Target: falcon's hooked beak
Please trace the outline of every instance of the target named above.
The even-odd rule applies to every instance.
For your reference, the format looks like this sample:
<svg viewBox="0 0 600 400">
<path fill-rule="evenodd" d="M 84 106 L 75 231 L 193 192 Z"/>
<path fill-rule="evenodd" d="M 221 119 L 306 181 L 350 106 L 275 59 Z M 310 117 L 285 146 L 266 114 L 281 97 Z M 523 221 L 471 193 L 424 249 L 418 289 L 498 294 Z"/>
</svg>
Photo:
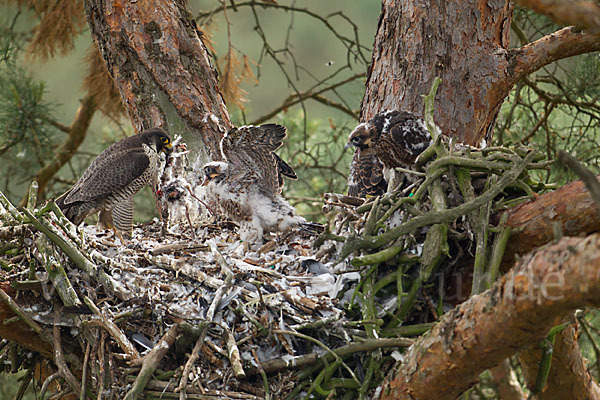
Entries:
<svg viewBox="0 0 600 400">
<path fill-rule="evenodd" d="M 209 184 L 208 183 L 219 175 L 219 174 L 215 172 L 213 173 L 206 174 L 202 183 L 201 186 L 205 186 Z"/>
<path fill-rule="evenodd" d="M 370 144 L 371 138 L 366 138 L 363 142 L 363 138 L 359 136 L 352 136 L 352 134 L 344 148 L 347 149 L 351 147 L 355 147 L 360 150 L 367 147 Z"/>
</svg>

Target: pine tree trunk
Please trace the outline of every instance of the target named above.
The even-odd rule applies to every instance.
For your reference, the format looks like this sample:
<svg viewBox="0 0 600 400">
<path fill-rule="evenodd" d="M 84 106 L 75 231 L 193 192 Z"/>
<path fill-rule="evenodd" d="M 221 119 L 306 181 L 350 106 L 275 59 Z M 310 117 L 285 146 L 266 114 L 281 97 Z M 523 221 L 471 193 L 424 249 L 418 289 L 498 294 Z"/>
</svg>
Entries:
<svg viewBox="0 0 600 400">
<path fill-rule="evenodd" d="M 361 106 L 361 120 L 367 120 L 383 109 L 404 109 L 422 116 L 424 95 L 429 91 L 434 78 L 438 75 L 443 81 L 437 93 L 435 107 L 435 121 L 446 134 L 457 137 L 468 144 L 480 143 L 492 126 L 502 101 L 510 88 L 504 86 L 504 95 L 498 96 L 496 84 L 504 73 L 513 5 L 508 0 L 492 0 L 475 2 L 462 0 L 384 0 L 376 35 L 371 66 L 368 73 L 366 93 Z"/>
<path fill-rule="evenodd" d="M 192 153 L 202 162 L 220 158 L 218 147 L 220 137 L 231 125 L 230 119 L 218 87 L 218 81 L 207 50 L 202 41 L 202 33 L 198 31 L 192 16 L 187 12 L 184 1 L 133 1 L 115 2 L 86 0 L 85 4 L 86 14 L 92 34 L 123 99 L 123 103 L 136 130 L 140 131 L 155 126 L 164 127 L 170 134 L 181 134 Z M 209 114 L 216 116 L 220 122 L 221 127 L 216 126 Z"/>
<path fill-rule="evenodd" d="M 509 49 L 509 35 L 513 8 L 509 0 L 383 0 L 365 92 L 361 107 L 361 122 L 386 109 L 402 109 L 423 115 L 423 95 L 429 92 L 435 76 L 442 78 L 442 84 L 437 92 L 434 119 L 444 133 L 468 144 L 478 145 L 484 140 L 489 141 L 500 106 L 516 82 L 523 77 L 556 60 L 600 49 L 600 36 L 569 28 L 564 28 L 520 48 Z M 462 360 L 458 355 L 469 353 L 469 338 L 472 334 L 478 345 L 506 332 L 508 324 L 500 320 L 500 310 L 489 311 L 485 298 L 495 293 L 488 291 L 469 299 L 470 303 L 482 301 L 486 315 L 490 316 L 489 332 L 480 331 L 478 325 L 487 326 L 481 315 L 466 315 L 474 309 L 464 304 L 452 312 L 462 315 L 445 315 L 441 323 L 417 342 L 405 356 L 404 362 L 396 367 L 382 387 L 382 398 L 399 399 L 454 398 L 469 387 L 483 369 L 496 365 L 520 346 L 515 334 L 505 341 L 497 340 L 488 348 L 480 347 Z M 545 214 L 556 215 L 556 206 L 570 210 L 557 220 L 568 227 L 569 234 L 598 231 L 598 218 L 577 219 L 576 224 L 571 224 L 573 214 L 588 216 L 596 209 L 591 199 L 579 208 L 575 197 L 561 197 L 557 194 L 545 194 L 530 204 L 511 211 L 510 226 L 524 229 L 516 234 L 507 253 L 513 256 L 548 242 L 552 238 L 551 227 L 555 217 L 544 218 Z M 532 344 L 540 342 L 552 324 L 558 322 L 554 309 L 549 317 L 540 319 L 530 328 L 515 331 L 529 333 L 547 324 L 529 339 Z M 576 372 L 565 376 L 563 387 L 577 385 L 578 393 L 595 393 L 598 389 L 596 383 L 582 384 L 586 377 Z M 559 364 L 558 371 L 582 361 L 579 351 L 569 351 L 570 360 Z M 564 187 L 561 193 L 572 193 L 580 183 Z M 566 360 L 564 348 L 558 348 L 557 358 Z M 592 253 L 582 247 L 581 256 L 589 257 Z M 515 324 L 520 319 L 513 314 L 508 320 Z M 565 273 L 567 282 L 571 273 Z M 544 266 L 551 266 L 547 259 Z"/>
</svg>

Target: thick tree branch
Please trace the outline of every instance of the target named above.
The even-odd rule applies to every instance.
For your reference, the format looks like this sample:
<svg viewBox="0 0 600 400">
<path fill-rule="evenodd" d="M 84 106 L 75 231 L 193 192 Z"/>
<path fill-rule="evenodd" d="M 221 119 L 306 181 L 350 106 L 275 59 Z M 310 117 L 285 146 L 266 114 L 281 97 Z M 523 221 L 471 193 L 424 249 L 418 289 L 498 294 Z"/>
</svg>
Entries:
<svg viewBox="0 0 600 400">
<path fill-rule="evenodd" d="M 594 232 L 600 231 L 600 211 L 582 181 L 574 181 L 552 192 L 547 193 L 532 201 L 506 211 L 509 215 L 507 224 L 513 232 L 506 248 L 501 268 L 504 272 L 513 265 L 516 256 L 526 253 L 553 240 L 554 236 L 553 224 L 558 224 L 564 235 L 571 236 L 588 234 Z M 495 219 L 499 220 L 499 215 Z"/>
<path fill-rule="evenodd" d="M 509 50 L 508 64 L 506 72 L 510 87 L 523 77 L 555 61 L 574 56 L 600 50 L 600 35 L 581 32 L 572 27 L 567 27 L 545 36 L 533 42 L 519 48 Z"/>
<path fill-rule="evenodd" d="M 592 1 L 572 0 L 516 0 L 515 3 L 539 13 L 547 16 L 555 22 L 562 25 L 572 25 L 586 30 L 590 33 L 600 33 L 600 5 Z"/>
<path fill-rule="evenodd" d="M 507 51 L 501 48 L 496 51 L 494 57 L 496 62 L 489 64 L 493 67 L 488 73 L 493 77 L 487 90 L 482 90 L 482 95 L 486 100 L 486 104 L 491 105 L 490 110 L 498 109 L 514 85 L 529 74 L 534 72 L 551 63 L 566 58 L 600 50 L 600 35 L 594 35 L 582 32 L 577 32 L 572 26 L 555 32 L 527 45 Z M 485 132 L 479 129 L 474 139 L 469 139 L 469 143 L 477 143 Z"/>
<path fill-rule="evenodd" d="M 441 398 L 454 398 L 472 385 L 482 371 L 499 363 L 517 350 L 537 343 L 545 337 L 549 329 L 578 307 L 600 304 L 600 235 L 595 234 L 585 238 L 563 238 L 560 242 L 541 249 L 523 258 L 516 267 L 484 293 L 474 296 L 445 315 L 436 326 L 411 347 L 405 357 L 405 362 L 397 367 L 384 383 L 382 399 L 411 398 L 416 399 Z"/>
<path fill-rule="evenodd" d="M 24 321 L 18 318 L 13 310 L 4 302 L 0 302 L 0 328 L 0 338 L 11 340 L 23 347 L 39 353 L 46 358 L 52 359 L 53 350 L 49 341 L 36 334 L 32 330 Z M 9 295 L 14 297 L 15 291 L 11 286 L 11 282 L 0 282 L 0 288 Z"/>
<path fill-rule="evenodd" d="M 561 400 L 582 399 L 595 400 L 600 399 L 600 388 L 588 371 L 581 355 L 577 340 L 576 324 L 572 324 L 557 335 L 553 353 L 551 367 L 546 386 L 541 393 L 536 395 L 535 400 Z M 525 379 L 533 387 L 538 373 L 542 350 L 538 345 L 534 345 L 519 353 L 519 359 Z"/>
</svg>

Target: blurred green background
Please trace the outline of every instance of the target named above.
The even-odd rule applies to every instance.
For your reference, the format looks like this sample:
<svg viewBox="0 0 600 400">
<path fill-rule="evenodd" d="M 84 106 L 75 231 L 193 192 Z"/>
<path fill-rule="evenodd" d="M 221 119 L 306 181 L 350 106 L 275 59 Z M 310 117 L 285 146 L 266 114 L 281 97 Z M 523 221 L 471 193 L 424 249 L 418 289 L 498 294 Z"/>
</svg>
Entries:
<svg viewBox="0 0 600 400">
<path fill-rule="evenodd" d="M 247 93 L 243 109 L 230 103 L 228 107 L 235 124 L 249 123 L 282 104 L 291 92 L 323 87 L 366 71 L 380 8 L 380 1 L 354 1 L 350 8 L 347 0 L 280 2 L 279 5 L 307 9 L 299 12 L 257 7 L 256 18 L 248 7 L 227 10 L 230 27 L 231 40 L 239 57 L 246 55 L 254 76 L 242 82 L 241 86 Z M 44 120 L 45 116 L 65 125 L 70 124 L 86 92 L 82 86 L 89 65 L 85 57 L 91 43 L 90 31 L 85 26 L 75 39 L 73 50 L 43 62 L 27 53 L 27 44 L 39 19 L 29 7 L 0 2 L 0 158 L 0 189 L 15 204 L 24 196 L 32 178 L 43 163 L 53 157 L 52 152 L 66 135 Z M 308 99 L 304 104 L 290 107 L 265 122 L 281 123 L 288 127 L 289 136 L 280 154 L 295 167 L 299 180 L 286 182 L 286 196 L 308 217 L 318 217 L 320 194 L 327 191 L 344 191 L 351 153 L 343 150 L 348 133 L 357 122 L 356 117 Z M 63 192 L 74 182 L 95 156 L 113 142 L 133 132 L 130 123 L 125 117 L 115 122 L 97 111 L 83 144 L 70 162 L 62 168 L 47 194 L 50 198 Z M 211 17 L 198 18 L 198 24 L 214 48 L 221 75 L 229 42 L 227 26 L 223 12 L 217 12 Z M 364 77 L 337 89 L 331 98 L 357 113 L 364 90 Z M 150 190 L 146 187 L 135 199 L 135 221 L 147 221 L 157 214 Z M 0 400 L 13 399 L 24 377 L 24 371 L 13 373 L 0 373 Z M 197 16 L 215 9 L 220 1 L 189 1 L 190 12 Z M 362 57 L 351 57 L 336 34 L 360 41 Z M 262 52 L 265 44 L 258 31 L 263 34 L 279 59 L 279 64 Z M 39 388 L 30 386 L 24 399 L 40 399 Z M 13 138 L 22 134 L 29 139 L 1 151 Z M 34 149 L 32 131 L 43 149 Z M 336 32 L 326 28 L 322 21 L 327 21 Z M 23 116 L 23 109 L 30 110 L 33 115 Z M 11 367 L 7 364 L 0 369 Z"/>
<path fill-rule="evenodd" d="M 216 64 L 222 77 L 228 54 L 234 54 L 240 64 L 246 61 L 252 74 L 245 74 L 240 86 L 245 92 L 246 101 L 228 101 L 228 108 L 236 124 L 251 123 L 283 104 L 290 95 L 310 89 L 317 90 L 366 72 L 378 19 L 381 2 L 373 0 L 279 1 L 275 4 L 256 5 L 254 11 L 244 2 L 235 2 L 237 8 L 228 7 L 226 16 L 219 8 L 220 2 L 213 0 L 189 1 L 189 8 L 215 51 Z M 85 55 L 91 43 L 89 32 L 85 25 L 75 40 L 73 50 L 44 62 L 27 53 L 27 44 L 39 19 L 24 0 L 20 7 L 11 2 L 0 2 L 0 190 L 16 203 L 21 199 L 37 170 L 53 157 L 53 151 L 66 135 L 51 124 L 49 119 L 69 126 L 85 93 L 82 87 L 88 64 Z M 557 151 L 563 149 L 578 157 L 595 172 L 599 173 L 600 139 L 600 64 L 597 52 L 553 63 L 519 82 L 503 105 L 494 131 L 494 143 L 504 145 L 525 144 L 541 151 L 550 159 L 555 159 Z M 348 134 L 356 124 L 365 78 L 359 78 L 324 94 L 337 108 L 312 100 L 287 108 L 265 122 L 278 122 L 288 127 L 289 136 L 280 153 L 296 170 L 300 180 L 286 183 L 285 194 L 302 214 L 313 220 L 323 218 L 320 212 L 322 192 L 344 192 L 351 154 L 343 149 Z M 73 159 L 63 167 L 47 193 L 51 197 L 61 193 L 73 183 L 93 158 L 110 144 L 133 131 L 126 117 L 116 121 L 96 113 L 85 141 Z M 513 47 L 532 41 L 559 28 L 545 17 L 516 7 L 511 40 Z M 591 371 L 596 377 L 600 374 L 598 312 L 585 312 L 580 321 L 585 328 L 581 341 Z M 156 215 L 151 194 L 146 188 L 136 199 L 136 221 L 147 221 Z M 539 180 L 561 184 L 575 178 L 570 172 L 557 163 L 550 172 L 540 172 Z M 12 398 L 18 384 L 14 375 L 0 374 L 0 400 Z M 26 139 L 12 145 L 15 139 Z"/>
<path fill-rule="evenodd" d="M 366 71 L 380 8 L 379 1 L 355 1 L 350 8 L 345 0 L 332 0 L 324 2 L 278 2 L 281 7 L 294 6 L 301 11 L 291 12 L 284 8 L 256 7 L 256 14 L 241 1 L 236 11 L 227 7 L 228 30 L 224 12 L 212 12 L 221 4 L 215 0 L 189 1 L 190 12 L 198 17 L 198 25 L 213 46 L 221 75 L 230 41 L 236 56 L 246 56 L 253 75 L 239 84 L 247 94 L 242 108 L 229 102 L 228 107 L 235 124 L 250 123 L 281 105 L 291 93 L 320 88 Z M 289 128 L 289 136 L 282 150 L 301 178 L 298 182 L 288 182 L 286 189 L 288 195 L 304 214 L 316 211 L 300 198 L 316 199 L 322 191 L 343 191 L 351 153 L 347 152 L 340 158 L 347 135 L 356 123 L 356 117 L 308 99 L 301 104 L 290 107 L 265 121 L 281 123 Z M 0 13 L 0 22 L 5 40 L 8 35 L 18 39 L 19 50 L 15 62 L 43 93 L 38 101 L 32 101 L 31 108 L 44 106 L 53 119 L 66 125 L 70 124 L 85 93 L 82 84 L 87 72 L 88 63 L 85 57 L 91 42 L 89 31 L 86 26 L 76 38 L 72 51 L 44 62 L 26 52 L 26 42 L 31 36 L 31 29 L 37 22 L 35 13 L 25 7 L 3 4 Z M 98 112 L 94 116 L 91 127 L 77 155 L 63 168 L 48 192 L 48 196 L 54 197 L 67 189 L 92 159 L 112 142 L 132 133 L 130 122 L 124 117 L 117 123 Z M 39 164 L 27 146 L 16 146 L 0 160 L 0 189 L 15 203 L 22 198 Z M 359 78 L 328 93 L 328 97 L 352 110 L 357 116 L 364 91 L 364 78 Z M 145 188 L 136 198 L 135 220 L 146 221 L 156 215 L 149 188 Z M 51 150 L 66 135 L 47 125 L 41 128 L 46 130 L 43 147 Z M 360 42 L 360 49 L 349 55 L 341 36 Z M 11 123 L 16 116 L 0 112 L 0 122 Z M 265 45 L 274 50 L 278 62 L 264 53 Z M 309 149 L 319 148 L 319 161 L 310 155 Z M 316 161 L 320 164 L 312 168 L 321 178 L 315 177 L 308 167 Z M 9 92 L 4 102 L 14 101 L 13 94 Z M 51 157 L 51 153 L 43 153 L 40 158 Z M 338 160 L 338 165 L 331 167 L 331 160 Z M 305 180 L 306 173 L 311 175 Z"/>
</svg>

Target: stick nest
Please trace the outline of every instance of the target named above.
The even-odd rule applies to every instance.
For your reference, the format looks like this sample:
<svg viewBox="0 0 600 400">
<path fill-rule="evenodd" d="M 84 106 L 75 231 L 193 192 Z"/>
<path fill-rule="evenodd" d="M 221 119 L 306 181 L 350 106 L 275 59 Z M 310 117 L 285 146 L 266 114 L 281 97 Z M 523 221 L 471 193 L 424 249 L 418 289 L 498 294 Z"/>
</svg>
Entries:
<svg viewBox="0 0 600 400">
<path fill-rule="evenodd" d="M 501 218 L 491 221 L 501 210 L 527 200 L 548 187 L 531 179 L 536 171 L 550 166 L 527 149 L 493 148 L 478 150 L 438 140 L 418 160 L 420 173 L 408 173 L 400 189 L 367 201 L 336 194 L 325 194 L 324 211 L 328 221 L 325 232 L 315 237 L 299 231 L 271 237 L 259 251 L 247 251 L 230 222 L 207 223 L 190 232 L 164 232 L 159 221 L 135 227 L 132 240 L 124 247 L 110 233 L 90 225 L 76 229 L 51 202 L 37 210 L 33 194 L 27 208 L 17 209 L 0 193 L 0 238 L 5 241 L 0 250 L 0 281 L 12 284 L 0 292 L 2 303 L 15 317 L 4 325 L 23 324 L 52 351 L 44 356 L 52 359 L 42 389 L 106 399 L 132 399 L 144 393 L 148 397 L 206 399 L 325 398 L 370 398 L 376 394 L 387 370 L 402 357 L 403 349 L 413 342 L 407 337 L 421 335 L 454 303 L 447 291 L 453 274 L 474 263 L 472 294 L 485 290 L 494 280 L 508 235 Z M 0 364 L 10 369 L 25 368 L 33 371 L 45 352 L 27 345 L 26 339 L 14 346 L 6 340 L 0 343 Z"/>
</svg>

